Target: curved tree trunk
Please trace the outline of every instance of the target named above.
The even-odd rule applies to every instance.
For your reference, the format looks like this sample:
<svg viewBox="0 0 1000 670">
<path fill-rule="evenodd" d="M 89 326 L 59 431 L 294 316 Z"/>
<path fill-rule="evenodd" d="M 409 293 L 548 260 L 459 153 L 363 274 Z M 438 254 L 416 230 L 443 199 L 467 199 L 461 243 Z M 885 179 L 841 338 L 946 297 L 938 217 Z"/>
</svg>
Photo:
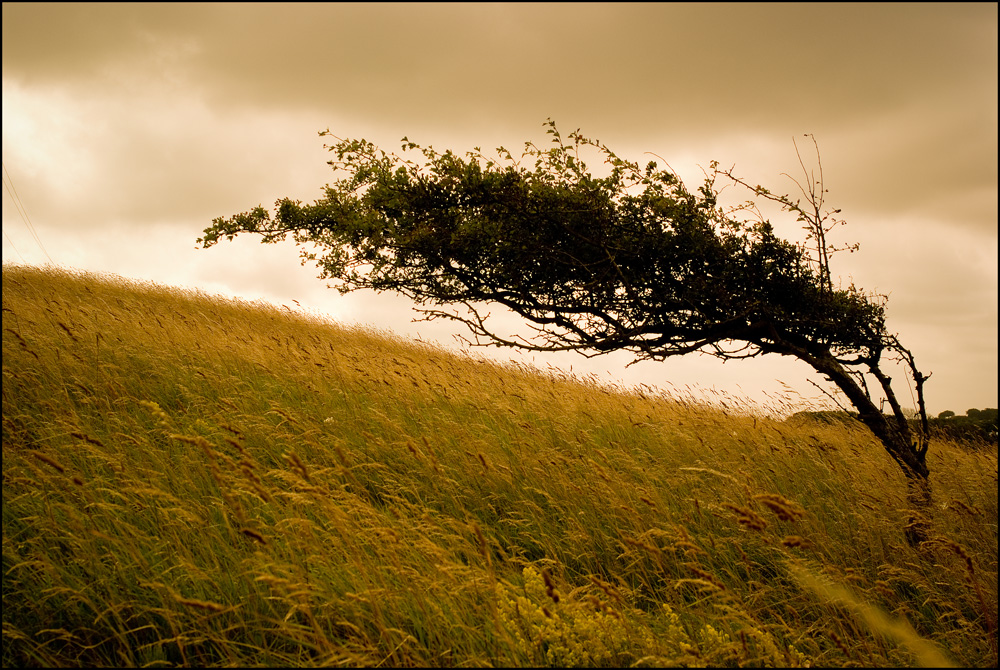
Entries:
<svg viewBox="0 0 1000 670">
<path fill-rule="evenodd" d="M 928 522 L 925 516 L 931 505 L 931 491 L 928 468 L 925 461 L 927 445 L 919 446 L 914 442 L 912 432 L 888 384 L 889 380 L 876 366 L 870 365 L 871 370 L 886 391 L 893 409 L 894 417 L 887 417 L 872 401 L 868 392 L 843 365 L 828 353 L 817 355 L 792 345 L 781 347 L 786 355 L 792 355 L 810 364 L 814 369 L 823 374 L 843 392 L 859 412 L 858 419 L 865 424 L 901 468 L 907 480 L 907 499 L 911 510 L 904 530 L 907 542 L 914 546 L 927 539 Z"/>
<path fill-rule="evenodd" d="M 867 393 L 844 368 L 843 366 L 831 357 L 814 358 L 813 367 L 824 374 L 843 391 L 859 413 L 859 420 L 863 422 L 881 442 L 891 456 L 900 465 L 908 479 L 927 480 L 930 475 L 925 461 L 926 447 L 919 448 L 914 443 L 911 431 L 894 398 L 891 399 L 896 419 L 894 423 L 876 407 Z"/>
</svg>

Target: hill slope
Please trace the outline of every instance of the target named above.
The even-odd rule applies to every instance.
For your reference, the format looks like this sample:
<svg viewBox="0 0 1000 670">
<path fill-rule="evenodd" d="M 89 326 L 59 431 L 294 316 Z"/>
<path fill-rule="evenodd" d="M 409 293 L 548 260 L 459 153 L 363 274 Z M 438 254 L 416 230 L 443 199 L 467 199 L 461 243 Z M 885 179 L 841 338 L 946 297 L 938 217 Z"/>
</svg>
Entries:
<svg viewBox="0 0 1000 670">
<path fill-rule="evenodd" d="M 897 467 L 867 434 L 849 426 L 784 424 L 635 392 L 618 392 L 582 381 L 457 357 L 437 349 L 270 308 L 114 278 L 5 266 L 3 276 L 3 665 L 737 665 L 996 665 L 997 455 L 940 442 L 929 453 L 935 499 L 932 541 L 914 549 L 903 540 L 905 485 Z"/>
</svg>

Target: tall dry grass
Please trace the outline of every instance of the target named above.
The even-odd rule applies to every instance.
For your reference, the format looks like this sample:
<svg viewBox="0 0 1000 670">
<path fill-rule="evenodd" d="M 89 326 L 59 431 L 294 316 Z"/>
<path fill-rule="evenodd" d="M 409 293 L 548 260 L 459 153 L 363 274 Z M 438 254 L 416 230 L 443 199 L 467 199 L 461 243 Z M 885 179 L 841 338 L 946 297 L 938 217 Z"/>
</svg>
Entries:
<svg viewBox="0 0 1000 670">
<path fill-rule="evenodd" d="M 710 407 L 687 398 L 459 357 L 435 348 L 301 314 L 111 277 L 7 266 L 3 270 L 3 658 L 4 666 L 345 665 L 397 666 L 580 665 L 996 665 L 997 605 L 997 452 L 939 442 L 929 452 L 934 498 L 930 541 L 914 549 L 904 540 L 906 485 L 896 465 L 863 429 L 770 420 L 752 406 Z"/>
</svg>

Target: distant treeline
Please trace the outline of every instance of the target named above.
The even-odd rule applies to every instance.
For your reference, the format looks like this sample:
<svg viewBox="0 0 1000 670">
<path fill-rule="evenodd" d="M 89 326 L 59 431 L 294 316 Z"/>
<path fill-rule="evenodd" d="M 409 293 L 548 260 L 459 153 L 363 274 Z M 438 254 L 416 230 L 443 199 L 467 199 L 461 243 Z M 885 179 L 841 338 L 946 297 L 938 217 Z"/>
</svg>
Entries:
<svg viewBox="0 0 1000 670">
<path fill-rule="evenodd" d="M 996 443 L 998 439 L 998 408 L 992 408 L 978 409 L 972 408 L 967 410 L 965 415 L 958 415 L 950 410 L 942 412 L 935 418 L 928 419 L 932 430 L 944 436 L 965 442 L 985 442 Z"/>
<path fill-rule="evenodd" d="M 998 408 L 976 409 L 972 408 L 967 410 L 965 415 L 957 415 L 954 411 L 948 410 L 940 413 L 937 417 L 928 418 L 932 435 L 954 440 L 973 447 L 998 442 Z M 802 411 L 794 414 L 787 419 L 791 422 L 814 421 L 829 423 L 850 423 L 857 420 L 857 413 L 842 411 Z M 919 419 L 909 419 L 914 426 L 918 427 Z"/>
</svg>

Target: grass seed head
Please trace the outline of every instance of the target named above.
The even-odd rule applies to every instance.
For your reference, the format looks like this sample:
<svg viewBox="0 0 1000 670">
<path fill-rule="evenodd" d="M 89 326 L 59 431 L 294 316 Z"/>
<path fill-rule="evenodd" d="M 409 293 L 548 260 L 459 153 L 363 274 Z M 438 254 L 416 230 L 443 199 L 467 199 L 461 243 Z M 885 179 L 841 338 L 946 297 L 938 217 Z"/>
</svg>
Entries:
<svg viewBox="0 0 1000 670">
<path fill-rule="evenodd" d="M 541 572 L 541 576 L 544 582 L 546 590 L 546 594 L 554 603 L 558 603 L 560 598 L 555 586 L 548 568 L 543 568 Z"/>
<path fill-rule="evenodd" d="M 40 461 L 48 465 L 61 473 L 65 472 L 66 468 L 53 458 L 34 450 L 29 450 L 30 454 Z"/>
<path fill-rule="evenodd" d="M 785 498 L 778 494 L 764 494 L 752 496 L 770 509 L 783 521 L 797 521 L 805 516 L 805 511 L 796 503 Z"/>
<path fill-rule="evenodd" d="M 722 507 L 729 509 L 736 513 L 738 523 L 752 530 L 764 531 L 768 525 L 766 521 L 755 512 L 753 510 L 728 503 L 722 503 Z"/>
</svg>

